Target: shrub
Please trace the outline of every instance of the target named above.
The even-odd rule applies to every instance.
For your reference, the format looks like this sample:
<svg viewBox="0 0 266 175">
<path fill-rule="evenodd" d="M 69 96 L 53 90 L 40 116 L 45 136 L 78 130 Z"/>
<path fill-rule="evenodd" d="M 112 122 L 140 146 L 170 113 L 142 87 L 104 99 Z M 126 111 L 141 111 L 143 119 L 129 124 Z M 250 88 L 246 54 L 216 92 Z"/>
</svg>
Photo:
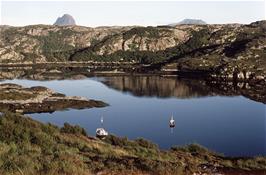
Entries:
<svg viewBox="0 0 266 175">
<path fill-rule="evenodd" d="M 64 123 L 64 125 L 60 130 L 61 133 L 66 133 L 78 135 L 82 135 L 87 136 L 87 134 L 84 128 L 81 127 L 77 125 L 73 126 L 67 123 Z"/>
<path fill-rule="evenodd" d="M 114 136 L 115 135 L 108 135 L 110 136 L 106 137 L 104 141 L 111 144 L 111 145 L 123 147 L 124 146 L 131 146 L 132 144 L 132 142 L 130 141 L 125 137 L 122 138 Z"/>
</svg>

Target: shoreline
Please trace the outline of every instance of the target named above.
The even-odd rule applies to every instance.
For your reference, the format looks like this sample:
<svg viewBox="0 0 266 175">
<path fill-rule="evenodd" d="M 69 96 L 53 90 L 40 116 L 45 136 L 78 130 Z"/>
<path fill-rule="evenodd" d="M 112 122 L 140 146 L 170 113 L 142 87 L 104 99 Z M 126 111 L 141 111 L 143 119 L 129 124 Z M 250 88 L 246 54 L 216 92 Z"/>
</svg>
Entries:
<svg viewBox="0 0 266 175">
<path fill-rule="evenodd" d="M 241 71 L 230 74 L 221 74 L 214 71 L 206 70 L 193 70 L 189 69 L 179 70 L 175 68 L 170 68 L 166 69 L 156 70 L 156 68 L 151 68 L 154 66 L 151 64 L 144 64 L 128 62 L 99 62 L 89 61 L 87 62 L 56 62 L 34 63 L 12 63 L 6 64 L 0 63 L 0 67 L 4 70 L 9 70 L 20 69 L 24 70 L 37 69 L 47 69 L 54 68 L 55 74 L 57 69 L 66 68 L 86 68 L 87 73 L 98 75 L 152 75 L 169 76 L 173 76 L 187 78 L 200 78 L 210 80 L 216 80 L 233 82 L 245 82 L 266 84 L 266 77 L 261 75 L 256 75 L 256 73 L 251 73 L 247 71 Z"/>
</svg>

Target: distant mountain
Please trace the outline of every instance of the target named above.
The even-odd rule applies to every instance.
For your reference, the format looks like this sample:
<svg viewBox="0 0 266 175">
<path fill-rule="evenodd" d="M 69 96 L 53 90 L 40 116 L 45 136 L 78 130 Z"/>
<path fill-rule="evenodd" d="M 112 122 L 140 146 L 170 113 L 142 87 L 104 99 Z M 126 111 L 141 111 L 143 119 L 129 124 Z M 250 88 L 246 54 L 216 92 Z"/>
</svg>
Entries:
<svg viewBox="0 0 266 175">
<path fill-rule="evenodd" d="M 72 25 L 76 25 L 76 23 L 74 19 L 71 15 L 67 14 L 65 14 L 61 17 L 58 17 L 56 21 L 53 25 L 63 26 Z"/>
<path fill-rule="evenodd" d="M 203 25 L 208 24 L 206 22 L 200 19 L 185 19 L 177 23 L 168 24 L 170 25 L 168 26 L 182 25 L 183 24 L 198 25 Z"/>
</svg>

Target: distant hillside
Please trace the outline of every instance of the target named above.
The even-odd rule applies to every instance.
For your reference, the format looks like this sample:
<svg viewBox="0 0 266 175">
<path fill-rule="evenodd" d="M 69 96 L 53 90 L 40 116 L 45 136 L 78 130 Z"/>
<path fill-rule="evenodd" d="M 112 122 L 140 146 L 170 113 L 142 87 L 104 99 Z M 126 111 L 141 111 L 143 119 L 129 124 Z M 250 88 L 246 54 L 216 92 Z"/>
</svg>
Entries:
<svg viewBox="0 0 266 175">
<path fill-rule="evenodd" d="M 195 25 L 203 25 L 208 24 L 206 22 L 200 19 L 185 19 L 177 23 L 168 24 L 170 25 L 168 26 L 182 25 L 182 24 Z"/>
<path fill-rule="evenodd" d="M 71 15 L 67 14 L 65 14 L 61 17 L 58 17 L 55 23 L 53 24 L 56 25 L 61 26 L 76 25 L 76 23 L 74 19 Z"/>
<path fill-rule="evenodd" d="M 230 78 L 236 77 L 237 72 L 242 72 L 238 77 L 243 79 L 255 77 L 259 79 L 264 79 L 266 72 L 266 21 L 258 21 L 248 25 L 234 24 L 206 25 L 178 25 L 174 27 L 138 27 L 134 26 L 120 27 L 104 27 L 94 28 L 78 26 L 65 26 L 39 25 L 19 27 L 0 26 L 0 63 L 35 63 L 58 62 L 84 61 L 111 62 L 115 61 L 145 64 L 156 64 L 157 70 L 169 70 L 169 65 L 174 69 L 181 71 L 194 71 L 213 72 L 218 75 L 223 75 Z"/>
</svg>

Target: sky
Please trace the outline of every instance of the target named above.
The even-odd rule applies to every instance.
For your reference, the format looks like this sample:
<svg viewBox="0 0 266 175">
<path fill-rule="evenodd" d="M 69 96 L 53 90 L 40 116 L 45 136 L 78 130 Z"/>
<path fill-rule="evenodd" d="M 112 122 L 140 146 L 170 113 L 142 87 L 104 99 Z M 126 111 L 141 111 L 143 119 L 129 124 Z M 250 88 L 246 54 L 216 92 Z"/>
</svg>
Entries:
<svg viewBox="0 0 266 175">
<path fill-rule="evenodd" d="M 242 23 L 247 24 L 259 20 L 265 20 L 265 1 L 184 1 L 131 1 L 66 1 L 42 1 L 1 1 L 0 11 L 1 9 L 0 23 L 4 25 L 21 26 L 37 24 L 53 24 L 60 15 L 67 14 L 72 15 L 76 21 L 77 25 L 89 26 L 93 27 L 98 26 L 113 26 L 140 25 L 145 26 L 152 25 L 152 26 L 169 24 L 178 22 L 186 18 L 201 19 L 210 24 L 237 23 Z"/>
</svg>

